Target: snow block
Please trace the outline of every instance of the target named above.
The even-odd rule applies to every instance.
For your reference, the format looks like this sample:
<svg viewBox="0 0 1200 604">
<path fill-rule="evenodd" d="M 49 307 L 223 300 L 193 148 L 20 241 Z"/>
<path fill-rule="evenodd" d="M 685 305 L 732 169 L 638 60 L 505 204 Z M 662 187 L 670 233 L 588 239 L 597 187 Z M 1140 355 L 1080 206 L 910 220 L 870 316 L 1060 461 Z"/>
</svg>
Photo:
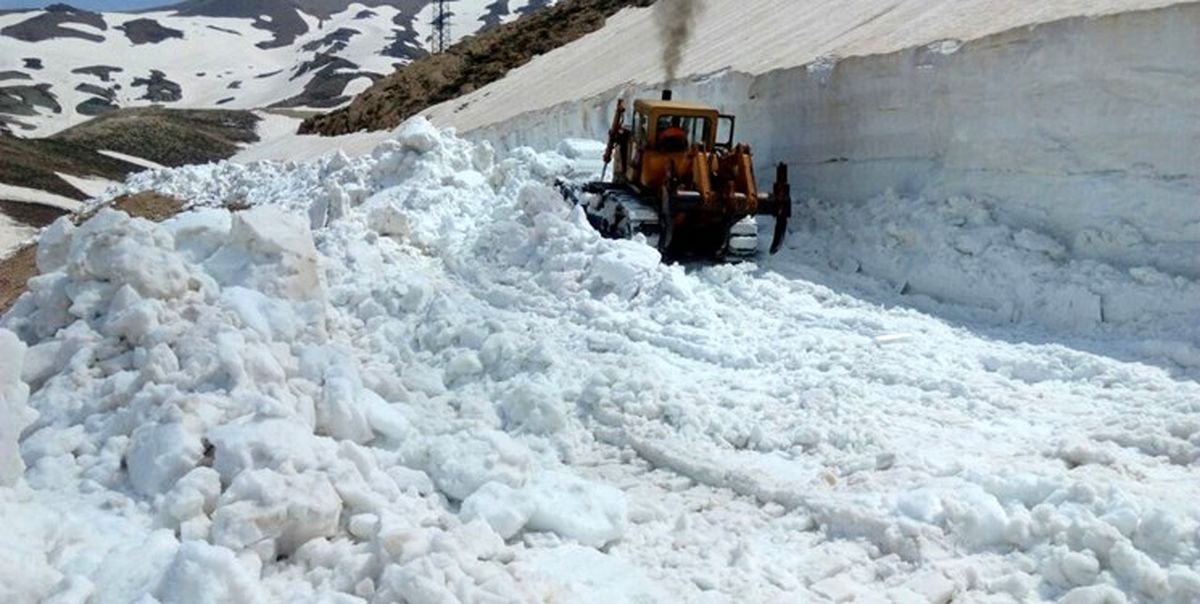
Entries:
<svg viewBox="0 0 1200 604">
<path fill-rule="evenodd" d="M 162 506 L 163 512 L 173 520 L 173 524 L 177 525 L 197 517 L 202 517 L 212 513 L 215 508 L 217 500 L 221 493 L 220 476 L 214 469 L 206 467 L 197 467 L 176 481 L 171 490 L 167 493 Z"/>
<path fill-rule="evenodd" d="M 38 242 L 36 261 L 39 272 L 43 274 L 52 272 L 63 268 L 67 261 L 72 235 L 76 229 L 74 224 L 69 216 L 61 216 L 42 232 Z"/>
<path fill-rule="evenodd" d="M 275 557 L 291 555 L 299 547 L 313 538 L 337 535 L 342 502 L 328 477 L 320 473 L 285 474 L 269 470 L 256 470 L 241 473 L 220 499 L 213 515 L 212 542 L 236 550 L 251 548 L 265 561 L 273 561 Z"/>
<path fill-rule="evenodd" d="M 192 540 L 180 547 L 165 575 L 154 592 L 154 596 L 165 604 L 206 604 L 218 602 L 235 602 L 250 604 L 266 601 L 257 583 L 258 577 L 250 574 L 230 549 Z"/>
<path fill-rule="evenodd" d="M 590 482 L 572 474 L 561 471 L 548 471 L 537 476 L 525 487 L 517 489 L 498 482 L 488 482 L 465 499 L 460 509 L 460 517 L 465 521 L 484 519 L 498 535 L 508 540 L 524 529 L 551 532 L 584 545 L 598 547 L 621 538 L 627 523 L 627 503 L 624 493 L 611 486 Z"/>
<path fill-rule="evenodd" d="M 517 428 L 536 434 L 550 434 L 563 429 L 567 421 L 566 405 L 559 394 L 553 388 L 536 381 L 525 379 L 519 379 L 514 387 L 505 394 L 499 403 L 509 429 Z"/>
<path fill-rule="evenodd" d="M 36 419 L 38 414 L 28 406 L 29 388 L 21 379 L 25 346 L 14 333 L 5 329 L 0 329 L 0 377 L 0 486 L 13 486 L 23 475 L 25 468 L 20 452 L 19 442 L 22 431 Z"/>
<path fill-rule="evenodd" d="M 668 593 L 645 575 L 642 570 L 617 556 L 603 553 L 592 548 L 571 544 L 567 544 L 552 549 L 536 550 L 523 557 L 518 563 L 522 576 L 529 575 L 540 580 L 562 585 L 571 596 L 563 599 L 569 602 L 667 602 L 680 600 L 679 596 Z"/>
<path fill-rule="evenodd" d="M 135 430 L 126 458 L 130 481 L 137 492 L 150 496 L 166 491 L 181 477 L 196 467 L 203 455 L 204 448 L 199 437 L 179 423 L 145 425 Z"/>
<path fill-rule="evenodd" d="M 96 586 L 90 602 L 127 602 L 140 601 L 142 596 L 153 591 L 160 584 L 177 553 L 180 545 L 170 530 L 153 530 L 142 537 L 118 542 L 117 547 L 107 551 L 90 577 Z"/>
<path fill-rule="evenodd" d="M 177 249 L 191 262 L 202 262 L 214 253 L 228 237 L 232 222 L 232 214 L 226 209 L 202 208 L 179 214 L 163 222 L 163 226 L 171 231 L 175 239 Z"/>
<path fill-rule="evenodd" d="M 553 532 L 565 538 L 572 539 L 584 545 L 599 547 L 622 537 L 627 521 L 627 504 L 624 494 L 614 487 L 590 482 L 568 473 L 553 471 L 539 475 L 525 491 L 534 504 L 535 510 L 528 524 L 528 528 Z"/>
<path fill-rule="evenodd" d="M 499 482 L 489 482 L 480 487 L 463 501 L 460 511 L 460 518 L 467 522 L 477 519 L 484 519 L 492 529 L 505 540 L 510 539 L 523 529 L 535 511 L 535 503 L 521 491 Z"/>
<path fill-rule="evenodd" d="M 1103 585 L 1076 588 L 1070 591 L 1059 600 L 1059 604 L 1125 604 L 1129 601 L 1122 593 L 1112 586 Z"/>
<path fill-rule="evenodd" d="M 270 418 L 220 426 L 210 429 L 207 435 L 215 450 L 214 468 L 220 475 L 223 483 L 230 484 L 244 471 L 263 468 L 278 469 L 286 466 L 299 472 L 317 467 L 320 459 L 332 459 L 336 454 L 336 446 L 331 440 L 315 437 L 307 426 L 291 419 Z"/>
<path fill-rule="evenodd" d="M 441 139 L 441 133 L 430 121 L 422 117 L 418 116 L 405 121 L 396 132 L 395 139 L 405 148 L 421 153 L 430 152 L 439 146 Z"/>
<path fill-rule="evenodd" d="M 471 434 L 443 435 L 434 440 L 430 447 L 428 472 L 438 488 L 452 499 L 463 500 L 487 482 L 497 482 L 513 487 L 520 487 L 527 481 L 533 463 L 532 454 L 523 446 L 506 434 L 498 431 L 485 431 Z"/>
<path fill-rule="evenodd" d="M 265 294 L 297 301 L 324 301 L 324 293 L 319 276 L 318 256 L 306 219 L 273 206 L 262 206 L 234 214 L 228 242 L 205 261 L 205 267 L 223 285 L 239 285 L 260 291 Z"/>
</svg>

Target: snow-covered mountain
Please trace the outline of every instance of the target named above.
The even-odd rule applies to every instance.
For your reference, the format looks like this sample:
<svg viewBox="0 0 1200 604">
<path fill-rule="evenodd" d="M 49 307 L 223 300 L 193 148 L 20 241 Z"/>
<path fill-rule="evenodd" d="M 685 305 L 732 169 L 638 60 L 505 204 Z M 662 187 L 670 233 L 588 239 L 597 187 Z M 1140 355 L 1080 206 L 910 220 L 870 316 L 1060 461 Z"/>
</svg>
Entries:
<svg viewBox="0 0 1200 604">
<path fill-rule="evenodd" d="M 251 2 L 236 0 L 190 0 L 169 7 L 142 13 L 94 13 L 59 4 L 40 10 L 0 13 L 0 126 L 22 136 L 39 136 L 57 131 L 113 108 L 151 104 L 193 108 L 337 107 L 403 63 L 428 52 L 434 10 L 426 0 L 271 0 Z M 452 3 L 451 36 L 456 39 L 551 4 L 551 0 L 460 0 Z"/>
</svg>

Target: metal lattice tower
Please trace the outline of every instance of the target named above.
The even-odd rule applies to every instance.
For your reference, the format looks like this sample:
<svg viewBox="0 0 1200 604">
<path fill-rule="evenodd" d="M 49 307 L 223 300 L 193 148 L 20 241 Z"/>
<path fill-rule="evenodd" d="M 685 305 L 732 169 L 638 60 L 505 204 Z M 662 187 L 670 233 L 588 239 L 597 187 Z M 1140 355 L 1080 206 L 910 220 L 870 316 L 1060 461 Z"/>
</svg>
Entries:
<svg viewBox="0 0 1200 604">
<path fill-rule="evenodd" d="M 451 32 L 450 30 L 452 13 L 448 6 L 449 0 L 436 0 L 435 9 L 435 15 L 432 23 L 434 28 L 433 45 L 435 52 L 440 53 L 445 51 L 451 44 Z"/>
</svg>

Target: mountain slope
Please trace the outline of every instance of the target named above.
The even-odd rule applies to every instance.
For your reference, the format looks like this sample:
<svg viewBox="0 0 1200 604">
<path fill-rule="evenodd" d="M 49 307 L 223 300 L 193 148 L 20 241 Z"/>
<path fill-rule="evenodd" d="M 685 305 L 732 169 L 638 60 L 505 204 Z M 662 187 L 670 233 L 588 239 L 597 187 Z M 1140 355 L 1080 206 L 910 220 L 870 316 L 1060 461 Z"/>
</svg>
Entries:
<svg viewBox="0 0 1200 604">
<path fill-rule="evenodd" d="M 331 136 L 364 130 L 378 130 L 394 128 L 407 118 L 433 105 L 454 99 L 502 78 L 510 71 L 526 63 L 538 55 L 546 53 L 603 27 L 607 18 L 624 7 L 650 5 L 654 0 L 565 0 L 554 7 L 463 41 L 441 54 L 422 58 L 401 67 L 394 73 L 377 82 L 354 99 L 350 105 L 328 114 L 307 119 L 301 126 L 301 132 Z"/>
<path fill-rule="evenodd" d="M 42 136 L 116 108 L 160 103 L 185 108 L 337 107 L 400 65 L 426 54 L 431 14 L 426 0 L 264 0 L 250 3 L 239 0 L 190 0 L 174 6 L 136 14 L 88 12 L 57 4 L 43 10 L 0 13 L 0 127 L 22 136 Z M 452 33 L 457 39 L 545 4 L 539 0 L 487 4 L 478 0 L 453 2 Z"/>
</svg>

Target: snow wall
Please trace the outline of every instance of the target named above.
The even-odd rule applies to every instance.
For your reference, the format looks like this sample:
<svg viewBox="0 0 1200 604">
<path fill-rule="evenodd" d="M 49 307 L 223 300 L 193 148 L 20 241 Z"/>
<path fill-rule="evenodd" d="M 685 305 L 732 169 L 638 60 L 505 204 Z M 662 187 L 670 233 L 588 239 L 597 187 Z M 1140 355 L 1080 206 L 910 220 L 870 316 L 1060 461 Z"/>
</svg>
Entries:
<svg viewBox="0 0 1200 604">
<path fill-rule="evenodd" d="M 1013 29 L 966 42 L 943 40 L 893 53 L 849 58 L 825 57 L 806 65 L 754 75 L 727 70 L 674 83 L 677 98 L 700 98 L 738 116 L 738 139 L 753 143 L 763 176 L 773 161 L 785 161 L 792 167 L 794 195 L 836 202 L 864 201 L 890 189 L 902 196 L 935 199 L 964 195 L 990 202 L 1003 223 L 1048 234 L 1064 244 L 1072 257 L 1097 260 L 1120 268 L 1150 266 L 1171 275 L 1200 279 L 1200 104 L 1195 101 L 1200 79 L 1200 4 L 1191 3 L 1098 17 L 1080 17 Z M 507 147 L 526 145 L 547 148 L 568 136 L 604 137 L 616 98 L 656 95 L 656 87 L 621 87 L 598 96 L 528 113 L 471 132 Z"/>
</svg>

